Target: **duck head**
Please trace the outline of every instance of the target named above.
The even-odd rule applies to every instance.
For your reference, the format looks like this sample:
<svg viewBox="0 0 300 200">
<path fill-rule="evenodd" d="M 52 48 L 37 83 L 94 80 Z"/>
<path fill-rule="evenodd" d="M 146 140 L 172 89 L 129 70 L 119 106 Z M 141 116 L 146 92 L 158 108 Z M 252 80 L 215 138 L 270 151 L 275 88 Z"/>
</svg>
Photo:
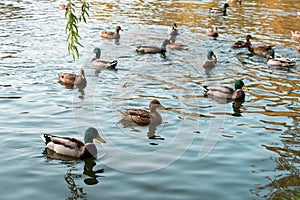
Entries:
<svg viewBox="0 0 300 200">
<path fill-rule="evenodd" d="M 102 138 L 100 136 L 97 130 L 98 129 L 92 128 L 94 127 L 89 127 L 86 131 L 85 133 L 84 140 L 85 143 L 93 143 L 93 139 L 97 139 L 98 141 L 102 143 L 106 143 L 106 141 Z"/>
<path fill-rule="evenodd" d="M 119 31 L 123 31 L 123 29 L 119 26 L 116 27 L 116 32 L 119 33 Z"/>
<path fill-rule="evenodd" d="M 161 105 L 161 103 L 156 99 L 155 99 L 151 101 L 149 105 L 150 110 L 159 108 L 164 109 L 165 109 L 165 107 Z"/>
<path fill-rule="evenodd" d="M 101 52 L 100 48 L 95 48 L 93 52 L 96 54 L 96 58 L 99 59 L 100 59 L 101 53 Z"/>
<path fill-rule="evenodd" d="M 209 50 L 207 55 L 207 59 L 212 60 L 217 60 L 217 58 L 213 51 L 211 50 Z"/>
<path fill-rule="evenodd" d="M 236 80 L 235 85 L 235 90 L 242 89 L 247 90 L 247 88 L 242 80 Z"/>
</svg>

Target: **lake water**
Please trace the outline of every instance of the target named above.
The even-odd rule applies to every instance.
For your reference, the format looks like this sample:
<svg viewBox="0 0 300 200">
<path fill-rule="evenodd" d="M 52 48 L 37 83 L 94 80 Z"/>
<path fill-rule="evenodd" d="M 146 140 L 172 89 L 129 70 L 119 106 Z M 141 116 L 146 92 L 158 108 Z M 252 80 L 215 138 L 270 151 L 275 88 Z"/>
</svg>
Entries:
<svg viewBox="0 0 300 200">
<path fill-rule="evenodd" d="M 0 67 L 1 71 L 0 94 L 0 155 L 1 199 L 204 199 L 295 199 L 300 197 L 300 136 L 299 132 L 300 58 L 297 41 L 292 39 L 290 31 L 300 30 L 300 24 L 296 12 L 300 10 L 299 0 L 245 0 L 241 6 L 234 4 L 229 8 L 227 17 L 207 14 L 208 7 L 223 5 L 224 1 L 150 1 L 94 1 L 91 5 L 90 17 L 87 24 L 80 24 L 81 41 L 85 48 L 80 48 L 81 56 L 75 63 L 67 53 L 64 12 L 58 8 L 59 1 L 3 0 L 0 4 Z M 90 126 L 96 127 L 108 143 L 98 144 L 98 160 L 69 160 L 45 153 L 45 146 L 40 138 L 40 134 L 47 133 L 82 138 L 84 130 Z M 230 48 L 234 41 L 245 38 L 248 33 L 254 36 L 252 43 L 274 45 L 277 53 L 287 57 L 295 58 L 298 64 L 289 68 L 270 67 L 266 65 L 266 59 L 249 55 L 246 49 L 234 50 Z M 130 125 L 121 121 L 117 110 L 130 107 L 145 108 L 155 97 L 168 109 L 159 111 L 163 117 L 163 124 L 156 127 L 142 127 Z M 202 89 L 203 85 L 221 84 L 233 86 L 235 79 L 243 79 L 247 87 L 245 102 L 241 104 L 231 102 L 220 103 L 205 97 Z M 138 55 L 134 49 L 141 44 L 151 44 L 160 45 L 168 36 L 167 31 L 173 22 L 177 22 L 180 33 L 176 42 L 188 45 L 190 49 L 184 51 L 168 50 L 165 57 L 160 55 Z M 83 91 L 69 89 L 57 82 L 56 74 L 62 72 L 77 72 L 82 67 L 85 71 L 88 85 Z M 118 70 L 100 70 L 90 65 L 94 47 L 101 47 L 103 59 L 118 60 Z M 119 24 L 123 29 L 119 43 L 100 38 L 100 31 L 113 28 Z M 209 74 L 200 66 L 211 48 L 218 57 L 218 64 Z M 220 35 L 215 41 L 206 35 L 207 27 L 218 26 Z M 148 139 L 155 134 L 158 139 Z"/>
</svg>

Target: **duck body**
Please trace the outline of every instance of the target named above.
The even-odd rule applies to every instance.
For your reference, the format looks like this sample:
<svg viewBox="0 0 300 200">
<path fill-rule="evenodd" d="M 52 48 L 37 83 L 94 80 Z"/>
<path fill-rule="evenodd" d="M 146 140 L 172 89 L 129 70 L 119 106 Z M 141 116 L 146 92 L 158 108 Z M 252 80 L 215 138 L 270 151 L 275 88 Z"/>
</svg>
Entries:
<svg viewBox="0 0 300 200">
<path fill-rule="evenodd" d="M 94 143 L 93 144 L 93 139 L 97 139 L 99 141 L 106 144 L 105 140 L 100 137 L 98 132 L 95 128 L 91 127 L 86 130 L 84 139 L 85 143 L 75 138 L 70 137 L 66 137 L 56 136 L 49 134 L 45 134 L 41 136 L 42 139 L 45 143 L 47 148 L 61 155 L 68 156 L 76 158 L 96 158 L 97 156 L 97 149 Z"/>
<path fill-rule="evenodd" d="M 170 40 L 165 40 L 162 45 L 161 47 L 155 46 L 148 46 L 144 45 L 138 46 L 136 50 L 138 53 L 145 54 L 150 54 L 161 53 L 165 53 L 166 51 L 166 47 L 169 43 L 170 45 Z"/>
<path fill-rule="evenodd" d="M 204 86 L 205 94 L 205 96 L 212 97 L 212 98 L 227 99 L 236 100 L 243 99 L 245 98 L 245 94 L 242 88 L 246 89 L 245 85 L 244 87 L 244 82 L 241 80 L 237 80 L 235 83 L 235 89 L 232 88 L 227 86 Z"/>
<path fill-rule="evenodd" d="M 271 49 L 270 51 L 270 55 L 267 61 L 267 65 L 272 66 L 279 66 L 286 67 L 293 66 L 297 63 L 295 61 L 288 58 L 283 58 L 281 57 L 277 58 L 275 57 L 275 53 L 274 49 Z"/>
<path fill-rule="evenodd" d="M 117 60 L 109 61 L 101 59 L 100 60 L 101 54 L 101 49 L 99 48 L 95 48 L 93 52 L 95 53 L 95 57 L 91 60 L 91 65 L 92 65 L 99 68 L 108 69 L 115 69 L 118 63 L 118 61 Z"/>
<path fill-rule="evenodd" d="M 101 32 L 101 36 L 102 38 L 111 39 L 120 39 L 120 33 L 118 32 L 123 31 L 121 27 L 119 26 L 117 26 L 115 32 L 111 31 L 103 31 Z"/>
<path fill-rule="evenodd" d="M 206 59 L 202 65 L 202 67 L 206 69 L 210 69 L 215 67 L 217 63 L 217 58 L 214 53 L 214 52 L 210 50 L 211 51 L 208 51 L 207 57 Z"/>
<path fill-rule="evenodd" d="M 252 38 L 251 35 L 247 35 L 246 37 L 246 41 L 243 41 L 239 40 L 234 43 L 231 47 L 232 48 L 248 48 L 246 47 L 251 46 L 251 44 L 250 39 Z"/>
<path fill-rule="evenodd" d="M 217 27 L 213 27 L 215 28 L 208 28 L 207 33 L 207 35 L 215 38 L 218 37 L 218 32 Z"/>
<path fill-rule="evenodd" d="M 262 56 L 268 56 L 269 54 L 269 52 L 272 48 L 272 46 L 264 45 L 255 46 L 249 45 L 248 47 L 248 51 L 255 55 Z"/>
<path fill-rule="evenodd" d="M 223 8 L 209 8 L 209 13 L 219 14 L 223 14 L 225 16 L 227 12 L 227 7 L 228 9 L 229 5 L 228 3 L 225 3 Z"/>
<path fill-rule="evenodd" d="M 87 83 L 84 73 L 84 70 L 82 69 L 81 68 L 78 74 L 62 73 L 57 74 L 57 76 L 59 80 L 60 83 L 70 85 L 74 85 L 78 86 L 85 87 Z"/>
<path fill-rule="evenodd" d="M 162 123 L 162 118 L 160 114 L 158 113 L 156 109 L 159 108 L 164 108 L 160 103 L 159 101 L 155 99 L 150 102 L 149 107 L 150 112 L 146 110 L 142 109 L 126 109 L 122 111 L 119 111 L 121 114 L 124 120 L 131 121 L 132 121 L 138 125 L 142 125 L 143 126 L 147 125 L 152 124 L 158 125 Z"/>
<path fill-rule="evenodd" d="M 188 46 L 183 44 L 177 43 L 175 43 L 176 38 L 175 36 L 171 36 L 170 38 L 170 42 L 167 46 L 168 48 L 176 50 L 187 50 L 188 48 Z"/>
</svg>

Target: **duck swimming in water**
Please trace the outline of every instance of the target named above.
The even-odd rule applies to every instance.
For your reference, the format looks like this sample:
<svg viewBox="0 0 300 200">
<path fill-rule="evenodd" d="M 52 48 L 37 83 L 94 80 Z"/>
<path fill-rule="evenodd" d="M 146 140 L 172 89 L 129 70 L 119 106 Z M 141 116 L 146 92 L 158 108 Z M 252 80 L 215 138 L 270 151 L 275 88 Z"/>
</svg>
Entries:
<svg viewBox="0 0 300 200">
<path fill-rule="evenodd" d="M 83 68 L 82 70 L 81 68 L 78 74 L 65 73 L 61 73 L 57 74 L 57 76 L 59 80 L 60 83 L 68 85 L 74 85 L 78 86 L 85 87 L 87 83 L 84 72 Z"/>
<path fill-rule="evenodd" d="M 279 57 L 275 57 L 275 50 L 273 49 L 270 50 L 270 55 L 267 61 L 267 65 L 272 66 L 279 66 L 286 67 L 293 66 L 297 63 L 295 61 L 288 58 Z"/>
<path fill-rule="evenodd" d="M 235 89 L 232 88 L 227 86 L 205 86 L 203 87 L 205 91 L 205 96 L 211 97 L 214 98 L 227 99 L 236 100 L 243 99 L 245 98 L 245 94 L 243 90 L 244 88 L 245 90 L 247 89 L 245 86 L 243 81 L 241 80 L 237 80 L 235 83 Z"/>
<path fill-rule="evenodd" d="M 246 37 L 246 41 L 243 41 L 239 40 L 234 43 L 231 47 L 232 48 L 246 48 L 251 45 L 250 39 L 252 39 L 252 36 L 251 35 L 247 35 Z"/>
<path fill-rule="evenodd" d="M 119 111 L 121 114 L 124 120 L 128 121 L 132 121 L 137 124 L 143 126 L 147 125 L 152 124 L 158 125 L 162 123 L 162 118 L 160 114 L 158 113 L 156 109 L 159 108 L 164 108 L 158 100 L 155 99 L 150 102 L 149 107 L 150 112 L 146 110 L 142 109 L 126 109 L 122 111 Z"/>
<path fill-rule="evenodd" d="M 104 60 L 100 59 L 101 55 L 101 49 L 99 48 L 95 48 L 93 52 L 95 53 L 95 57 L 91 60 L 91 65 L 95 66 L 96 67 L 107 69 L 115 69 L 116 65 L 117 67 L 118 62 L 117 60 L 111 61 Z"/>
<path fill-rule="evenodd" d="M 214 28 L 208 28 L 207 33 L 207 35 L 215 38 L 218 37 L 218 31 L 217 27 L 212 27 Z"/>
<path fill-rule="evenodd" d="M 58 154 L 72 157 L 77 158 L 97 158 L 97 150 L 96 146 L 93 142 L 94 139 L 96 139 L 102 143 L 107 143 L 104 139 L 100 137 L 98 132 L 96 128 L 90 127 L 85 131 L 84 142 L 84 143 L 76 138 L 68 137 L 55 136 L 50 134 L 45 134 L 41 136 L 42 139 L 45 143 L 48 149 L 52 150 Z"/>
<path fill-rule="evenodd" d="M 221 14 L 225 16 L 227 12 L 227 7 L 228 9 L 229 5 L 228 3 L 225 3 L 223 7 L 224 8 L 209 8 L 209 12 L 212 13 L 217 14 Z"/>
<path fill-rule="evenodd" d="M 120 33 L 118 32 L 123 31 L 121 27 L 119 26 L 117 26 L 115 30 L 115 32 L 109 31 L 102 31 L 101 36 L 102 38 L 111 39 L 120 39 Z"/>
<path fill-rule="evenodd" d="M 153 45 L 152 47 L 151 45 L 149 46 L 144 45 L 138 46 L 136 50 L 138 53 L 145 54 L 151 54 L 160 53 L 164 53 L 166 52 L 166 48 L 169 43 L 170 45 L 170 40 L 167 39 L 166 41 L 165 39 L 161 47 L 155 46 Z"/>
<path fill-rule="evenodd" d="M 217 63 L 217 58 L 213 51 L 211 50 L 209 50 L 207 54 L 207 58 L 206 59 L 202 65 L 202 67 L 206 69 L 210 69 L 215 67 Z"/>
</svg>

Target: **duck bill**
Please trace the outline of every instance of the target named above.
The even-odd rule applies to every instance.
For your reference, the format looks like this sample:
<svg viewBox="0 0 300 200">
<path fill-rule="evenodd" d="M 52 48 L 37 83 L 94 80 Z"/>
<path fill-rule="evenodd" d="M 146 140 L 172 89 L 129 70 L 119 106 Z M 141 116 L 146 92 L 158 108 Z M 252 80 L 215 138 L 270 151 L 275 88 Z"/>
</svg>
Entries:
<svg viewBox="0 0 300 200">
<path fill-rule="evenodd" d="M 248 90 L 248 89 L 245 85 L 241 88 L 244 90 Z"/>
<path fill-rule="evenodd" d="M 215 61 L 217 59 L 215 55 L 212 55 L 212 57 Z"/>
<path fill-rule="evenodd" d="M 96 138 L 99 142 L 104 143 L 106 143 L 106 141 L 98 135 L 97 134 Z"/>
<path fill-rule="evenodd" d="M 161 104 L 157 107 L 160 109 L 166 110 L 167 108 L 161 105 Z"/>
</svg>

